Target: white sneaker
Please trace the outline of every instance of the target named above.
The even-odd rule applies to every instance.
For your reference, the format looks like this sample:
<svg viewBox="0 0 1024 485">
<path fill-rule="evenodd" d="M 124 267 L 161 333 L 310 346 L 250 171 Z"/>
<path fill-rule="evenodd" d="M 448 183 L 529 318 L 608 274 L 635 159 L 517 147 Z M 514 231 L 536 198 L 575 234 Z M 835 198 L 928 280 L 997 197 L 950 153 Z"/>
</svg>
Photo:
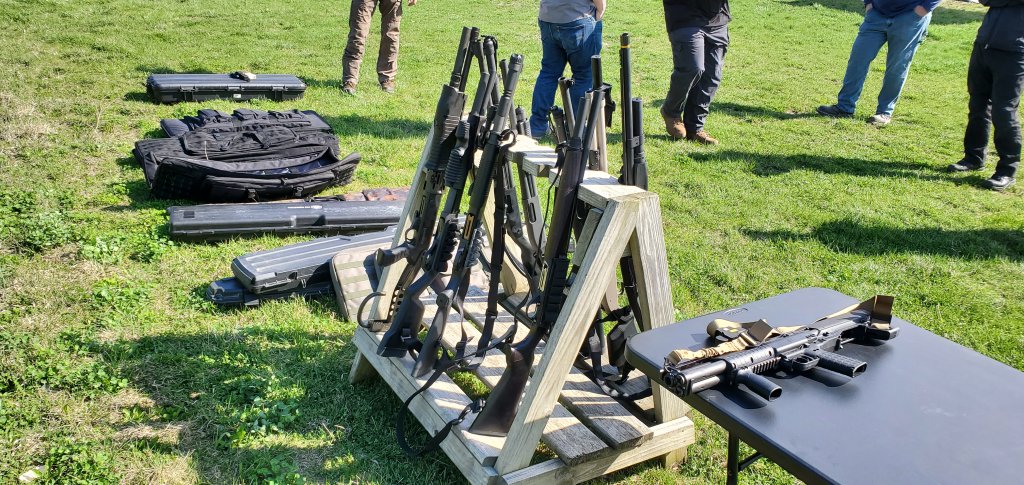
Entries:
<svg viewBox="0 0 1024 485">
<path fill-rule="evenodd" d="M 877 113 L 868 118 L 867 121 L 868 123 L 878 127 L 882 127 L 887 125 L 891 122 L 892 118 L 891 116 L 883 113 Z"/>
</svg>

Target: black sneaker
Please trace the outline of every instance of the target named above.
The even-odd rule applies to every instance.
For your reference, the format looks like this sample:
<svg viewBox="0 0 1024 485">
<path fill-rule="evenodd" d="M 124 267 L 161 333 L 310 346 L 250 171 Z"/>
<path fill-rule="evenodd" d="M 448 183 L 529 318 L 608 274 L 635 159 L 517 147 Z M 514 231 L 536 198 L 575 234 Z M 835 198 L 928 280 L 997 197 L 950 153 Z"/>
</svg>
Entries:
<svg viewBox="0 0 1024 485">
<path fill-rule="evenodd" d="M 947 166 L 947 171 L 952 172 L 959 172 L 976 171 L 980 170 L 984 168 L 984 163 L 977 163 L 971 162 L 966 159 L 962 159 L 955 163 L 951 164 Z"/>
<path fill-rule="evenodd" d="M 996 191 L 1002 192 L 1015 184 L 1015 178 L 1010 176 L 1000 175 L 993 175 L 992 177 L 982 182 L 983 187 Z"/>
<path fill-rule="evenodd" d="M 836 105 L 822 105 L 817 108 L 817 112 L 822 115 L 835 118 L 849 118 L 853 117 L 854 113 L 848 112 L 842 110 Z"/>
</svg>

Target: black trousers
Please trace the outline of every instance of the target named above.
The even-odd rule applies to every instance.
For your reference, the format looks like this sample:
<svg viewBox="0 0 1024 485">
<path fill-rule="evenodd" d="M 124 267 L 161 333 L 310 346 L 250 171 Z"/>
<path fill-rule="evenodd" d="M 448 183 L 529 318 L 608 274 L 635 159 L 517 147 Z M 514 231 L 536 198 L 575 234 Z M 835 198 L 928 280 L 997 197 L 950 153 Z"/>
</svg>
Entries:
<svg viewBox="0 0 1024 485">
<path fill-rule="evenodd" d="M 964 137 L 965 160 L 979 164 L 984 162 L 989 141 L 989 126 L 994 126 L 994 139 L 996 150 L 1000 158 L 995 171 L 996 176 L 1015 176 L 1020 163 L 1022 146 L 1021 126 L 1018 112 L 1024 81 L 1024 53 L 985 49 L 983 45 L 975 44 L 970 60 L 968 73 L 969 109 L 968 122 Z"/>
<path fill-rule="evenodd" d="M 693 133 L 703 128 L 713 98 L 721 82 L 724 59 L 729 41 L 729 37 L 727 25 L 712 27 L 691 27 L 676 29 L 669 34 L 673 50 L 673 71 L 671 76 L 670 87 L 662 109 L 666 115 L 677 118 L 682 118 L 687 131 Z"/>
</svg>

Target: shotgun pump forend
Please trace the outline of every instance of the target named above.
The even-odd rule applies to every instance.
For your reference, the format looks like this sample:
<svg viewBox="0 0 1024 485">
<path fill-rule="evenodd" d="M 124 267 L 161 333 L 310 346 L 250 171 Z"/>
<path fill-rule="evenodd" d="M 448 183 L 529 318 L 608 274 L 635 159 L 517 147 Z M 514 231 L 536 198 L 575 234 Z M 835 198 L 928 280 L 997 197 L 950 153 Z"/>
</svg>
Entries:
<svg viewBox="0 0 1024 485">
<path fill-rule="evenodd" d="M 819 367 L 852 378 L 866 371 L 867 363 L 836 353 L 845 344 L 852 341 L 889 340 L 898 336 L 899 328 L 888 325 L 877 326 L 872 323 L 870 311 L 856 310 L 845 314 L 825 319 L 798 330 L 777 336 L 751 348 L 724 354 L 713 358 L 684 361 L 674 364 L 668 358 L 662 372 L 662 379 L 671 391 L 682 398 L 721 384 L 732 386 L 743 384 L 751 391 L 766 400 L 771 401 L 782 395 L 782 388 L 761 375 L 780 370 L 792 373 L 801 373 Z"/>
</svg>

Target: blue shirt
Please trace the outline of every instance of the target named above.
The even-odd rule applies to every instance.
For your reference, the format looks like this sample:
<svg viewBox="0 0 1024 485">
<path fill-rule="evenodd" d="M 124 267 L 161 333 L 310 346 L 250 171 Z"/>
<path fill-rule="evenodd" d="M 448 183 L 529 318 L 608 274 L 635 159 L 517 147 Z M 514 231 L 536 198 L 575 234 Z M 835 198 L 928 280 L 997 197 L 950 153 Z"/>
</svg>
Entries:
<svg viewBox="0 0 1024 485">
<path fill-rule="evenodd" d="M 929 12 L 933 11 L 939 4 L 941 0 L 864 0 L 865 5 L 871 4 L 875 11 L 885 17 L 891 18 L 912 11 L 918 6 L 922 6 Z"/>
</svg>

